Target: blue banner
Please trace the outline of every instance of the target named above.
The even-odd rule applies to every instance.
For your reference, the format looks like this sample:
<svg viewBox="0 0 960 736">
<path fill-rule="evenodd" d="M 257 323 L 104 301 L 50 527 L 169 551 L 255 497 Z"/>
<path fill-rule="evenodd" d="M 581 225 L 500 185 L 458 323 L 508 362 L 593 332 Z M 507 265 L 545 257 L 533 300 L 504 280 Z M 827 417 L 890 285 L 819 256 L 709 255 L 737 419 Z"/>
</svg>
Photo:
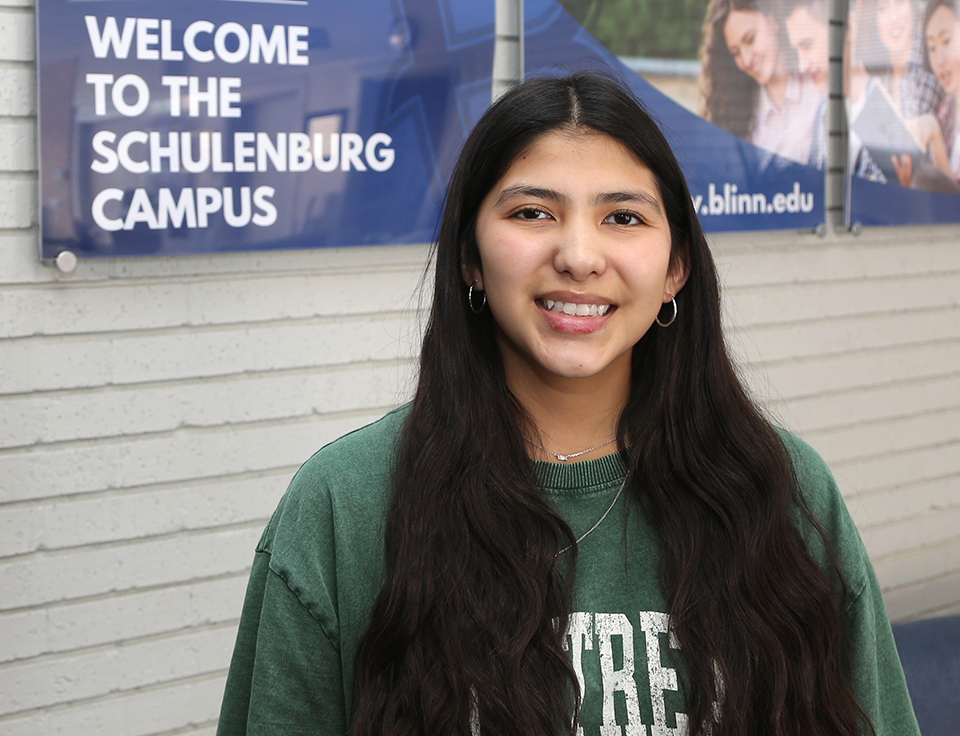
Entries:
<svg viewBox="0 0 960 736">
<path fill-rule="evenodd" d="M 83 258 L 429 242 L 434 234 L 445 185 L 462 140 L 490 102 L 495 3 L 464 0 L 355 0 L 169 0 L 161 5 L 134 0 L 38 0 L 38 53 L 41 146 L 42 258 L 53 258 L 66 249 Z M 634 72 L 593 37 L 555 0 L 526 0 L 526 74 L 558 74 L 585 68 L 606 69 L 626 80 L 661 123 L 685 169 L 705 228 L 710 231 L 815 227 L 822 219 L 822 173 L 724 130 L 684 108 Z"/>
</svg>

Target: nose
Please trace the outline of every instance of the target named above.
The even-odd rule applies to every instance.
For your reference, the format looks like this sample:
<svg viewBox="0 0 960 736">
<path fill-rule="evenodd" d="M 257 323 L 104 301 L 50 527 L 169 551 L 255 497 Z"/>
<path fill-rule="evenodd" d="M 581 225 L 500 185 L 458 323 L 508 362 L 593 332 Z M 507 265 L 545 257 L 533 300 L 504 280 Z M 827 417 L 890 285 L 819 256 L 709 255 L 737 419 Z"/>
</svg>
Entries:
<svg viewBox="0 0 960 736">
<path fill-rule="evenodd" d="M 559 233 L 553 260 L 553 265 L 558 272 L 566 274 L 573 280 L 579 282 L 584 281 L 593 276 L 602 274 L 606 267 L 606 259 L 599 229 L 585 218 L 581 220 L 568 221 Z"/>
<path fill-rule="evenodd" d="M 942 47 L 938 46 L 929 52 L 931 64 L 935 72 L 942 70 L 944 63 L 945 56 Z"/>
</svg>

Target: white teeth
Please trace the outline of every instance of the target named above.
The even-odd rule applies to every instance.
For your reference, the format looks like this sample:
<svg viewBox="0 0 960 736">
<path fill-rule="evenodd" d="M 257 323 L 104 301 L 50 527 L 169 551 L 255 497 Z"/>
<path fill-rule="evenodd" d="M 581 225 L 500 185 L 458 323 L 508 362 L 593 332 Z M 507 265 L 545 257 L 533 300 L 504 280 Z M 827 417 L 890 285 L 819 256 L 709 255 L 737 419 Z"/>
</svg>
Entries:
<svg viewBox="0 0 960 736">
<path fill-rule="evenodd" d="M 609 312 L 611 305 L 606 304 L 602 305 L 590 304 L 566 303 L 559 301 L 544 299 L 543 304 L 548 310 L 573 316 L 603 316 Z"/>
</svg>

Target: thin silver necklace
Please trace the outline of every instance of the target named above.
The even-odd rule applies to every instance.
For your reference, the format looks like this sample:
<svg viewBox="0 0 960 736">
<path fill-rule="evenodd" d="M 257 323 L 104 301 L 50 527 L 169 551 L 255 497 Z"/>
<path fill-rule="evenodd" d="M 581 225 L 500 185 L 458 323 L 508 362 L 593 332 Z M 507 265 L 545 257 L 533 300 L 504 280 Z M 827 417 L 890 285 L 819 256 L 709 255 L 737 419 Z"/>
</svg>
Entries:
<svg viewBox="0 0 960 736">
<path fill-rule="evenodd" d="M 617 437 L 612 438 L 594 447 L 570 454 L 559 454 L 549 450 L 534 442 L 525 437 L 525 441 L 532 446 L 556 458 L 562 462 L 584 455 L 606 446 L 616 441 Z"/>
<path fill-rule="evenodd" d="M 578 538 L 576 539 L 574 543 L 560 550 L 557 554 L 558 557 L 575 546 L 577 546 L 588 536 L 599 527 L 612 510 L 621 496 L 625 488 L 628 475 L 625 475 L 620 487 L 610 505 L 593 526 Z"/>
</svg>

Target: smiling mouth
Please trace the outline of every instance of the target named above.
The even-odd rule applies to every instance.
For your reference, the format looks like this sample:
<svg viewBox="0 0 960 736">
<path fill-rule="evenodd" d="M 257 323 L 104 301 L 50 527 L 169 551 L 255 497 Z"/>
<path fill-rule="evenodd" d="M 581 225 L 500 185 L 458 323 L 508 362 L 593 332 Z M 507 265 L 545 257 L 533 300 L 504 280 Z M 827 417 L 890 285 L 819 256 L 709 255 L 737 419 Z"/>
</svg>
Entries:
<svg viewBox="0 0 960 736">
<path fill-rule="evenodd" d="M 548 299 L 538 299 L 537 303 L 542 307 L 548 311 L 564 314 L 568 316 L 591 317 L 603 316 L 609 313 L 616 308 L 615 305 L 603 304 L 564 302 Z"/>
</svg>

